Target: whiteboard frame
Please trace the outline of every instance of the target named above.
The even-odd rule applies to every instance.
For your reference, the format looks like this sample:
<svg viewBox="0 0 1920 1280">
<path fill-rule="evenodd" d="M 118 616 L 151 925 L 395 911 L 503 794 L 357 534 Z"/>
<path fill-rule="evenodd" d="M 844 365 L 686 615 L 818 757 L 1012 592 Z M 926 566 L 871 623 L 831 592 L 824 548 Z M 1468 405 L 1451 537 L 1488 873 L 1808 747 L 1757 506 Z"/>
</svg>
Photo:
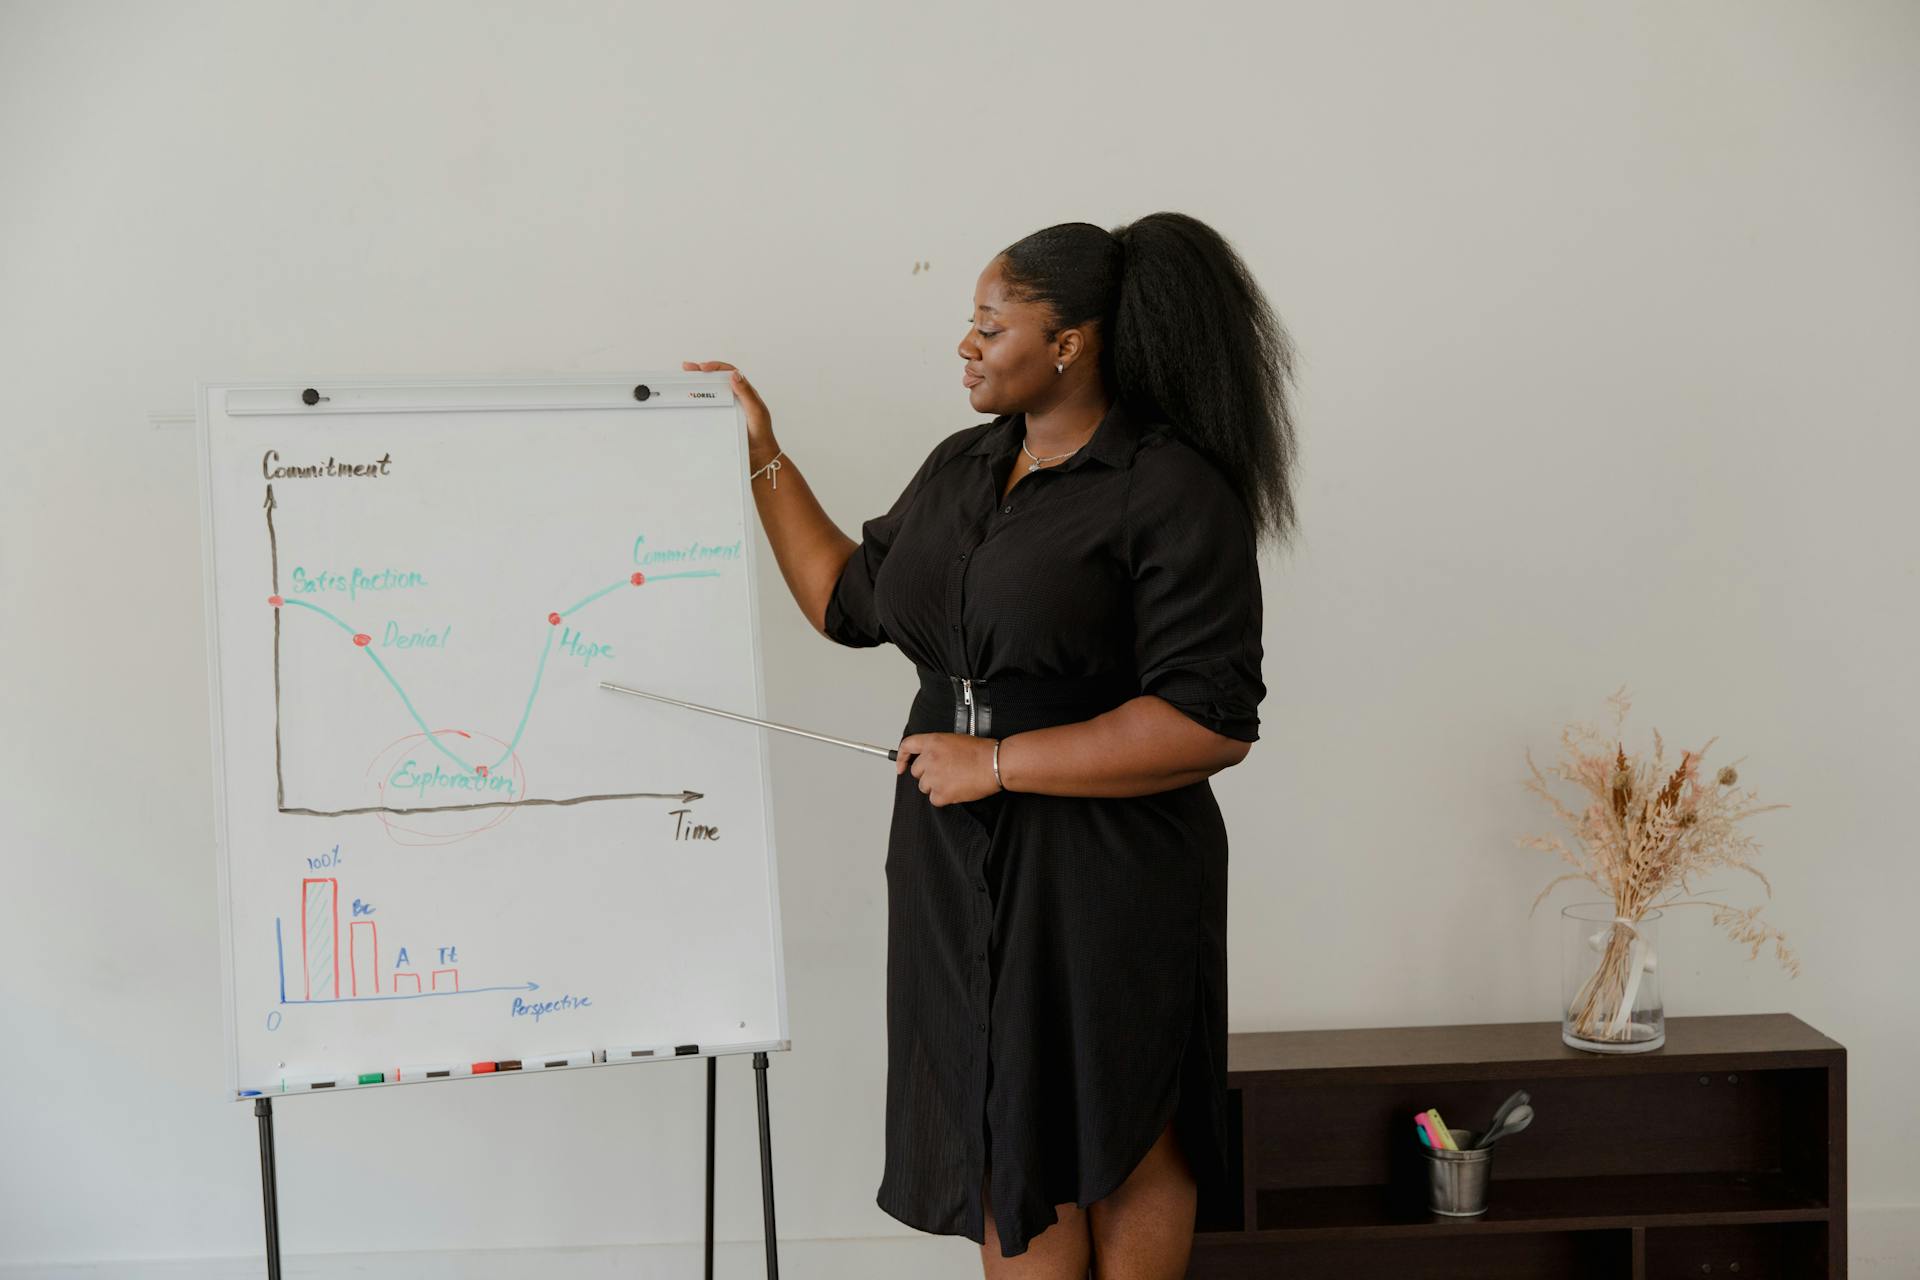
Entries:
<svg viewBox="0 0 1920 1280">
<path fill-rule="evenodd" d="M 692 1053 L 678 1052 L 679 1046 L 657 1045 L 654 1056 L 611 1058 L 564 1066 L 415 1080 L 388 1080 L 346 1088 L 242 1090 L 240 1078 L 227 815 L 226 765 L 213 516 L 210 396 L 217 391 L 243 391 L 259 404 L 273 400 L 250 393 L 286 392 L 285 408 L 251 407 L 238 416 L 310 416 L 400 412 L 542 411 L 685 408 L 694 399 L 731 406 L 743 521 L 752 527 L 745 537 L 753 685 L 753 716 L 767 719 L 759 603 L 759 526 L 751 486 L 744 414 L 726 371 L 643 370 L 616 373 L 362 376 L 256 379 L 201 379 L 195 383 L 196 438 L 213 777 L 214 821 L 228 1100 L 344 1093 L 390 1085 L 500 1078 L 588 1068 L 791 1049 L 768 730 L 754 728 L 760 767 L 778 1040 L 698 1045 Z M 353 393 L 345 403 L 307 406 L 299 397 L 306 388 Z M 633 398 L 631 389 L 642 383 L 658 394 L 643 402 Z M 461 392 L 480 392 L 479 399 L 455 399 Z"/>
</svg>

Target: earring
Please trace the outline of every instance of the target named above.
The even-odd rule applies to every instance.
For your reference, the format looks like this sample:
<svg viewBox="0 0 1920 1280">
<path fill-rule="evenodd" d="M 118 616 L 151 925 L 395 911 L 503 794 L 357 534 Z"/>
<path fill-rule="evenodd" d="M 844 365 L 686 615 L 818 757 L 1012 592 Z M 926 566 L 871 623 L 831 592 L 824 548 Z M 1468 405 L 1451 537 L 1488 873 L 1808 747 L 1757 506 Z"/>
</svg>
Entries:
<svg viewBox="0 0 1920 1280">
<path fill-rule="evenodd" d="M 1064 374 L 1064 363 L 1056 363 L 1056 374 Z"/>
</svg>

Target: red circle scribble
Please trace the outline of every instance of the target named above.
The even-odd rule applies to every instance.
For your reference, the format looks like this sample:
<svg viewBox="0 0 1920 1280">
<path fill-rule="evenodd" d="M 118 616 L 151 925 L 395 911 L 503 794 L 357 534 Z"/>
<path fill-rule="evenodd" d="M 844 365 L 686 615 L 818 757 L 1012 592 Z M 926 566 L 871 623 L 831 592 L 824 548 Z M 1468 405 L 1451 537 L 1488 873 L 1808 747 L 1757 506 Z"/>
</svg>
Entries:
<svg viewBox="0 0 1920 1280">
<path fill-rule="evenodd" d="M 631 575 L 630 580 L 631 584 L 635 586 L 643 585 L 645 581 L 645 576 L 643 572 L 636 571 Z"/>
<path fill-rule="evenodd" d="M 562 619 L 561 615 L 557 612 L 551 612 L 548 616 L 549 623 L 553 625 L 559 625 Z"/>
<path fill-rule="evenodd" d="M 365 647 L 369 645 L 371 637 L 366 633 L 358 633 L 353 636 L 353 642 L 356 646 Z"/>
<path fill-rule="evenodd" d="M 512 816 L 518 807 L 502 806 L 497 808 L 454 811 L 438 819 L 449 824 L 448 829 L 426 830 L 414 825 L 428 815 L 376 813 L 389 837 L 402 846 L 431 847 L 455 843 L 496 827 Z M 366 775 L 372 780 L 381 807 L 389 804 L 387 780 L 391 775 L 397 748 L 426 740 L 429 734 L 417 732 L 400 737 L 383 747 L 370 764 Z M 514 796 L 523 798 L 527 795 L 524 765 L 516 751 L 508 756 Z M 434 730 L 435 736 L 457 735 L 470 741 L 484 739 L 507 749 L 509 743 L 497 737 L 455 729 Z M 403 799 L 394 807 L 414 807 Z M 477 770 L 489 777 L 491 771 L 480 765 Z M 469 820 L 476 825 L 464 826 Z"/>
<path fill-rule="evenodd" d="M 284 605 L 284 598 L 279 595 L 268 596 L 268 603 L 276 609 Z"/>
</svg>

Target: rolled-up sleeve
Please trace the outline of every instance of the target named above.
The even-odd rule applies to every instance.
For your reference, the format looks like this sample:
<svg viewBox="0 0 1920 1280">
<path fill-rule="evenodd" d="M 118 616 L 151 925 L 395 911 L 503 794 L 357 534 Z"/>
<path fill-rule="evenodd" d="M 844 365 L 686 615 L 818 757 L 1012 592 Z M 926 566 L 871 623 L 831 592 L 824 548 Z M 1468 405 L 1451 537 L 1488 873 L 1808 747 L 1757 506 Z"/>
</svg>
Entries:
<svg viewBox="0 0 1920 1280">
<path fill-rule="evenodd" d="M 887 512 L 863 522 L 861 538 L 839 575 L 823 613 L 823 632 L 831 639 L 850 647 L 870 647 L 891 641 L 880 621 L 876 604 L 876 583 L 882 565 L 904 520 L 930 478 L 984 427 L 975 426 L 952 433 L 935 446 Z"/>
<path fill-rule="evenodd" d="M 1222 735 L 1249 742 L 1258 741 L 1258 706 L 1266 692 L 1262 677 L 1262 599 L 1255 529 L 1239 496 L 1206 459 L 1181 445 L 1142 452 L 1129 491 L 1126 531 L 1134 617 L 1134 656 L 1142 693 L 1162 698 L 1194 721 Z"/>
</svg>

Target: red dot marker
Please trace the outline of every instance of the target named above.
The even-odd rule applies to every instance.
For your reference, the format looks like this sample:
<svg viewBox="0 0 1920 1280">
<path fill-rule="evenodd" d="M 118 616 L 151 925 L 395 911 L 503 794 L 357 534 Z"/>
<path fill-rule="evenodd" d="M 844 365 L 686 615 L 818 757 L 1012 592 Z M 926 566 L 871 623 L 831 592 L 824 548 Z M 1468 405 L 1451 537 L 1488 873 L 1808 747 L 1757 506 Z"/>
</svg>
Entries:
<svg viewBox="0 0 1920 1280">
<path fill-rule="evenodd" d="M 365 647 L 370 644 L 371 636 L 365 633 L 356 633 L 353 638 L 353 642 L 358 646 Z"/>
<path fill-rule="evenodd" d="M 283 597 L 279 595 L 273 595 L 268 598 L 268 603 L 275 608 L 281 607 L 284 603 Z"/>
<path fill-rule="evenodd" d="M 489 766 L 484 765 L 476 766 L 477 774 L 483 778 L 489 777 Z"/>
<path fill-rule="evenodd" d="M 645 576 L 643 572 L 634 572 L 630 578 L 631 585 L 638 586 L 643 585 L 645 581 Z"/>
<path fill-rule="evenodd" d="M 561 615 L 557 612 L 553 612 L 548 615 L 548 621 L 553 625 L 559 625 L 561 621 Z"/>
</svg>

